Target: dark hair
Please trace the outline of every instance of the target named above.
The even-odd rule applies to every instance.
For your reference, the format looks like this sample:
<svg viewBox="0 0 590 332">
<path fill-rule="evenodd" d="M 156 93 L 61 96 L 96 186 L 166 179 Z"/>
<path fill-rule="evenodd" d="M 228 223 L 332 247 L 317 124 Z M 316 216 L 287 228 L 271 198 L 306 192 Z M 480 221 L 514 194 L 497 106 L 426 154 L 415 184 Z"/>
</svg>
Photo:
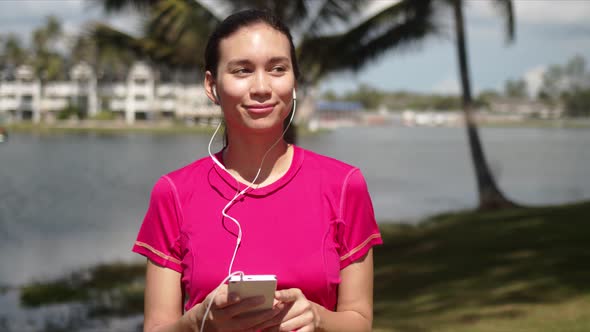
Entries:
<svg viewBox="0 0 590 332">
<path fill-rule="evenodd" d="M 269 11 L 256 9 L 248 9 L 233 14 L 229 16 L 219 24 L 209 37 L 205 51 L 205 70 L 210 71 L 214 78 L 217 74 L 217 68 L 220 56 L 219 47 L 221 40 L 228 37 L 241 28 L 253 25 L 257 23 L 264 23 L 286 36 L 290 45 L 290 53 L 294 75 L 297 81 L 300 75 L 298 63 L 297 62 L 295 48 L 289 28 L 276 16 Z"/>
</svg>

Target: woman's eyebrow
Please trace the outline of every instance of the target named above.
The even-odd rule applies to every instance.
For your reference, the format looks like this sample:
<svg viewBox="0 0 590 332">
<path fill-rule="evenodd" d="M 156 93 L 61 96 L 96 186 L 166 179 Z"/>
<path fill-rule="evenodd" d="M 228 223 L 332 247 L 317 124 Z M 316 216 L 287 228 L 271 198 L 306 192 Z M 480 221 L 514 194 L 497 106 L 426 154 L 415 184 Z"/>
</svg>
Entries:
<svg viewBox="0 0 590 332">
<path fill-rule="evenodd" d="M 282 56 L 278 56 L 280 57 L 273 57 L 268 61 L 272 63 L 283 62 L 290 62 L 290 59 L 288 57 Z"/>
<path fill-rule="evenodd" d="M 228 66 L 234 66 L 247 65 L 252 63 L 252 62 L 246 59 L 235 59 L 237 60 L 232 60 L 228 62 Z"/>
<path fill-rule="evenodd" d="M 245 59 L 233 59 L 235 60 L 231 60 L 228 62 L 228 66 L 232 66 L 249 65 L 253 63 L 251 60 Z M 290 59 L 288 57 L 284 56 L 276 56 L 278 57 L 273 57 L 268 60 L 268 63 L 274 63 L 285 62 L 290 63 Z"/>
</svg>

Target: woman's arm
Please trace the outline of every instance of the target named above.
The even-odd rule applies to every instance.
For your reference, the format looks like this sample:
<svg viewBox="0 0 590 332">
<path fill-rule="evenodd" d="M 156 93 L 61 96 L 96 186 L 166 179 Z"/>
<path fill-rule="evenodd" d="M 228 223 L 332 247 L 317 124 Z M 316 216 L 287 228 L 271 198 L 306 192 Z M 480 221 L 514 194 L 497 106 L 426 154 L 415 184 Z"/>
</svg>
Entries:
<svg viewBox="0 0 590 332">
<path fill-rule="evenodd" d="M 188 320 L 187 316 L 183 316 L 181 282 L 181 274 L 175 271 L 159 266 L 148 259 L 146 273 L 146 278 L 144 313 L 144 332 L 177 332 L 192 331 L 191 324 Z"/>
<path fill-rule="evenodd" d="M 371 249 L 365 256 L 341 270 L 341 281 L 338 292 L 338 301 L 336 313 L 317 304 L 307 300 L 300 290 L 296 289 L 277 291 L 277 300 L 287 303 L 292 303 L 280 327 L 279 331 L 292 331 L 296 329 L 303 331 L 321 331 L 356 332 L 371 331 L 372 326 L 373 298 L 373 257 Z M 267 329 L 272 332 L 277 329 Z"/>
<path fill-rule="evenodd" d="M 350 331 L 371 331 L 373 315 L 373 255 L 371 249 L 364 257 L 344 268 L 341 272 L 341 281 L 338 291 L 338 301 L 336 313 L 317 305 L 320 316 L 320 320 L 319 331 L 339 331 L 343 332 Z"/>
</svg>

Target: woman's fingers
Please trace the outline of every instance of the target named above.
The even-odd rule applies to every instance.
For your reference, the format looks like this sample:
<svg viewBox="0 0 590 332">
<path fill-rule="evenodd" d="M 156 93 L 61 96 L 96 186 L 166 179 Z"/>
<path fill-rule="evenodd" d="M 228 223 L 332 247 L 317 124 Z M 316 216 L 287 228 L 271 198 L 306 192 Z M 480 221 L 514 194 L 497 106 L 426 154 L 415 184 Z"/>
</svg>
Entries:
<svg viewBox="0 0 590 332">
<path fill-rule="evenodd" d="M 236 302 L 236 300 L 232 301 L 231 302 L 232 298 L 228 298 L 228 287 L 224 284 L 209 294 L 206 299 L 205 303 L 208 305 L 211 300 L 211 297 L 214 296 L 212 300 L 213 302 L 210 309 L 221 309 L 226 307 Z"/>
<path fill-rule="evenodd" d="M 242 300 L 238 298 L 236 302 L 231 303 L 231 305 L 228 305 L 223 308 L 215 310 L 215 313 L 224 317 L 228 319 L 245 313 L 251 310 L 252 308 L 264 303 L 264 296 L 253 297 L 247 298 Z"/>
<path fill-rule="evenodd" d="M 259 296 L 243 299 L 239 299 L 234 303 L 223 308 L 216 308 L 210 312 L 209 321 L 220 330 L 235 331 L 257 331 L 261 329 L 256 326 L 272 326 L 270 325 L 263 325 L 281 313 L 283 306 L 278 306 L 272 309 L 254 312 L 250 312 L 252 308 L 264 303 L 264 297 Z M 280 324 L 281 320 L 280 318 L 274 325 Z"/>
<path fill-rule="evenodd" d="M 232 321 L 235 326 L 250 330 L 257 331 L 266 327 L 280 324 L 282 317 L 277 318 L 281 312 L 280 308 L 274 308 L 272 309 L 266 310 L 235 317 Z"/>
<path fill-rule="evenodd" d="M 318 324 L 317 312 L 315 311 L 314 304 L 307 299 L 300 289 L 293 288 L 275 292 L 275 298 L 280 302 L 285 303 L 287 312 L 280 326 L 279 331 L 313 331 Z"/>
<path fill-rule="evenodd" d="M 302 296 L 302 291 L 296 288 L 290 288 L 292 289 L 288 289 L 280 290 L 275 292 L 275 298 L 279 301 L 287 303 L 296 301 L 298 298 Z"/>
<path fill-rule="evenodd" d="M 268 320 L 267 320 L 262 323 L 254 326 L 255 331 L 272 332 L 279 332 L 280 325 L 284 318 L 288 312 L 288 309 L 285 304 L 279 304 L 272 309 L 277 311 L 276 315 Z"/>
<path fill-rule="evenodd" d="M 305 328 L 309 326 L 313 327 L 313 323 L 314 317 L 313 313 L 310 311 L 306 311 L 291 318 L 281 323 L 279 331 L 284 332 L 295 331 L 293 330 L 302 331 L 306 331 Z"/>
</svg>

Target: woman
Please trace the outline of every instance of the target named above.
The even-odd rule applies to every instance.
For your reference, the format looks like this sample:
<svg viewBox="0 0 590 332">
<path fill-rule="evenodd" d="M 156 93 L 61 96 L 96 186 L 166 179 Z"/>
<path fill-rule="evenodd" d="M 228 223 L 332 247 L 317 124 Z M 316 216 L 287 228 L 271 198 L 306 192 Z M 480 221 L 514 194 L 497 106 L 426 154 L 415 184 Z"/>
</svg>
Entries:
<svg viewBox="0 0 590 332">
<path fill-rule="evenodd" d="M 159 179 L 153 189 L 150 204 L 133 250 L 147 257 L 144 331 L 199 331 L 203 325 L 206 331 L 370 331 L 372 319 L 373 264 L 371 247 L 381 243 L 365 181 L 357 168 L 289 144 L 283 139 L 285 124 L 294 108 L 298 70 L 293 43 L 288 29 L 276 18 L 264 11 L 248 10 L 232 15 L 222 22 L 209 39 L 205 54 L 206 72 L 204 85 L 209 98 L 221 107 L 226 127 L 227 146 L 216 155 L 198 160 Z M 240 298 L 227 292 L 227 285 L 218 285 L 230 272 L 240 270 L 248 274 L 275 274 L 278 282 L 273 309 L 245 314 L 248 309 L 260 303 L 260 298 Z M 242 229 L 244 239 L 235 246 Z M 240 222 L 231 223 L 232 217 Z"/>
</svg>

